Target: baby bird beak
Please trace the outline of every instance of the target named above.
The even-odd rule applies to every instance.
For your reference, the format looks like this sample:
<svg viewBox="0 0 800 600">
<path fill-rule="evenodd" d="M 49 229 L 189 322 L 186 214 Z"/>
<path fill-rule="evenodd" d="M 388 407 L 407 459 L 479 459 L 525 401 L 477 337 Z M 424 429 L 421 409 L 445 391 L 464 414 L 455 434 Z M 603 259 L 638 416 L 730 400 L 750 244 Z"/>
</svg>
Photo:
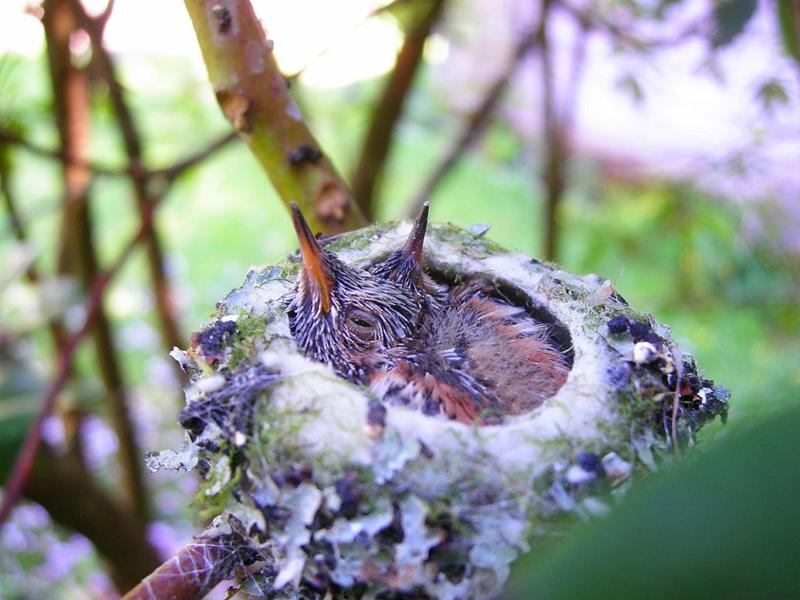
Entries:
<svg viewBox="0 0 800 600">
<path fill-rule="evenodd" d="M 419 265 L 421 264 L 423 244 L 427 226 L 429 207 L 429 202 L 425 202 L 422 207 L 417 217 L 411 232 L 403 248 L 403 255 L 407 258 L 413 258 L 415 262 Z"/>
<path fill-rule="evenodd" d="M 306 221 L 297 205 L 293 201 L 291 205 L 292 221 L 298 238 L 303 265 L 308 280 L 318 294 L 321 301 L 322 314 L 326 314 L 330 311 L 332 280 L 325 267 L 323 259 L 323 251 L 314 237 Z"/>
</svg>

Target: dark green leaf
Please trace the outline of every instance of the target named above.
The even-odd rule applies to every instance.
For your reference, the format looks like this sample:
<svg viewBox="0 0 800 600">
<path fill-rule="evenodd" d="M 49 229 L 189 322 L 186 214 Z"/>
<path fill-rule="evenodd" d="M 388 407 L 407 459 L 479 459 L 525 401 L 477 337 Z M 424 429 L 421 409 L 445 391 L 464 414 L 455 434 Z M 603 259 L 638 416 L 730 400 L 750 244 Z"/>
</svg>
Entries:
<svg viewBox="0 0 800 600">
<path fill-rule="evenodd" d="M 797 0 L 778 0 L 777 6 L 779 23 L 785 49 L 791 56 L 800 62 L 800 2 Z"/>
<path fill-rule="evenodd" d="M 800 514 L 797 509 L 800 487 L 797 459 L 800 454 L 800 408 L 794 407 L 783 415 L 728 437 L 704 455 L 691 457 L 668 472 L 639 484 L 609 518 L 591 524 L 541 558 L 533 554 L 518 564 L 509 597 L 561 599 L 600 598 L 626 599 L 749 598 L 800 598 L 798 562 L 800 555 Z"/>
<path fill-rule="evenodd" d="M 720 48 L 731 43 L 744 29 L 754 14 L 757 3 L 756 0 L 722 0 L 716 6 L 714 12 L 714 19 L 715 29 L 712 35 L 712 47 Z"/>
<path fill-rule="evenodd" d="M 638 79 L 632 73 L 626 73 L 616 81 L 616 87 L 621 91 L 629 95 L 635 104 L 640 104 L 644 101 L 645 97 L 644 91 Z"/>
<path fill-rule="evenodd" d="M 761 102 L 765 110 L 770 112 L 781 106 L 789 104 L 789 97 L 787 92 L 783 85 L 777 79 L 769 79 L 761 84 L 756 94 L 757 99 Z"/>
</svg>

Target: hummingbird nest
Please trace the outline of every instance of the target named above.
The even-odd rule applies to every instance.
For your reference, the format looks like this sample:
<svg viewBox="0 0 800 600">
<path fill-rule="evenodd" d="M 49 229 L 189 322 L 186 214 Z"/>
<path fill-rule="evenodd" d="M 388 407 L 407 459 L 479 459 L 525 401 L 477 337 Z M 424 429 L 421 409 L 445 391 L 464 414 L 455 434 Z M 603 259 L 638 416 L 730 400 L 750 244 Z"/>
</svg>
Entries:
<svg viewBox="0 0 800 600">
<path fill-rule="evenodd" d="M 245 593 L 268 598 L 490 598 L 499 595 L 514 560 L 566 514 L 585 518 L 604 513 L 640 472 L 652 470 L 677 447 L 691 446 L 700 427 L 727 411 L 727 390 L 702 377 L 691 357 L 677 349 L 666 327 L 629 306 L 609 282 L 592 275 L 580 277 L 522 255 L 508 252 L 482 237 L 485 229 L 433 225 L 425 241 L 426 268 L 438 282 L 450 286 L 473 279 L 491 283 L 504 297 L 550 327 L 550 337 L 569 363 L 569 376 L 555 395 L 526 414 L 500 416 L 487 424 L 467 424 L 398 405 L 382 405 L 367 389 L 340 378 L 329 366 L 309 359 L 298 350 L 290 332 L 285 303 L 301 265 L 295 256 L 277 265 L 251 270 L 243 284 L 219 303 L 214 321 L 194 336 L 191 349 L 172 353 L 191 377 L 180 421 L 187 432 L 184 448 L 148 456 L 150 469 L 197 469 L 202 479 L 195 506 L 211 524 L 204 534 L 238 539 L 230 575 Z M 403 244 L 411 225 L 402 223 L 363 229 L 321 242 L 347 264 L 364 267 L 383 259 Z"/>
</svg>

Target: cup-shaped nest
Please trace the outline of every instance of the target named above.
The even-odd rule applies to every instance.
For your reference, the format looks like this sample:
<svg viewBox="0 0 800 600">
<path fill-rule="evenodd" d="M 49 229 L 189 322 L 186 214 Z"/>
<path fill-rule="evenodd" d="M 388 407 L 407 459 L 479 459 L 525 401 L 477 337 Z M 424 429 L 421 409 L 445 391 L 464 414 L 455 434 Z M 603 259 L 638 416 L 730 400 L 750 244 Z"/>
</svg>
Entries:
<svg viewBox="0 0 800 600">
<path fill-rule="evenodd" d="M 283 303 L 300 267 L 295 256 L 278 265 L 250 270 L 243 285 L 218 303 L 216 318 L 194 337 L 191 349 L 172 352 L 190 376 L 180 420 L 187 432 L 185 448 L 149 456 L 150 468 L 197 468 L 201 474 L 200 505 L 202 516 L 222 532 L 236 531 L 249 559 L 231 571 L 245 590 L 268 597 L 337 597 L 490 598 L 500 593 L 514 559 L 567 514 L 589 517 L 604 512 L 641 471 L 652 470 L 677 447 L 692 445 L 699 427 L 727 411 L 727 391 L 702 378 L 692 358 L 676 348 L 667 328 L 629 306 L 609 282 L 592 275 L 579 277 L 523 255 L 508 252 L 483 238 L 483 230 L 433 225 L 426 238 L 425 256 L 428 272 L 445 285 L 476 278 L 489 282 L 508 299 L 550 325 L 551 339 L 570 363 L 569 377 L 555 395 L 527 414 L 504 416 L 494 424 L 470 425 L 394 405 L 380 405 L 368 390 L 337 377 L 328 366 L 306 359 L 292 340 Z M 323 242 L 346 262 L 364 267 L 403 245 L 410 223 L 363 229 Z"/>
</svg>

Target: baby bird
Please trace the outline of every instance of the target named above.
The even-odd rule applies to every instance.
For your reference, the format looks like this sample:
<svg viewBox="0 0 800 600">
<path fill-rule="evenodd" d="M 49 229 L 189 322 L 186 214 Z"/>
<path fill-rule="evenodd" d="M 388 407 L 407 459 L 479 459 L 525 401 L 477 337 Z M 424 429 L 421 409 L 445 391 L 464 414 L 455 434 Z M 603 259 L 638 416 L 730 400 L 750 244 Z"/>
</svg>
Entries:
<svg viewBox="0 0 800 600">
<path fill-rule="evenodd" d="M 447 291 L 446 287 L 435 282 L 425 271 L 422 264 L 422 251 L 428 221 L 429 203 L 425 202 L 403 247 L 389 254 L 387 258 L 369 267 L 370 272 L 379 277 L 396 283 L 409 293 L 421 309 L 423 315 L 441 310 L 447 301 Z"/>
<path fill-rule="evenodd" d="M 422 248 L 427 224 L 428 206 L 424 206 L 404 246 L 368 270 L 347 265 L 318 244 L 297 206 L 292 204 L 292 218 L 299 241 L 302 265 L 295 284 L 286 301 L 291 333 L 301 350 L 310 358 L 330 365 L 339 376 L 370 388 L 380 400 L 408 405 L 431 415 L 441 414 L 464 423 L 489 423 L 493 417 L 527 412 L 555 393 L 565 380 L 569 369 L 563 355 L 549 343 L 549 327 L 533 318 L 524 310 L 500 298 L 491 285 L 469 281 L 450 290 L 434 281 L 422 268 Z"/>
<path fill-rule="evenodd" d="M 299 241 L 302 264 L 296 282 L 285 303 L 289 319 L 290 330 L 297 345 L 310 358 L 330 365 L 339 376 L 359 384 L 368 384 L 371 374 L 380 368 L 387 366 L 390 359 L 389 350 L 412 336 L 420 321 L 420 310 L 408 291 L 388 279 L 375 276 L 366 270 L 347 265 L 330 252 L 322 249 L 297 206 L 293 202 L 291 206 L 293 224 Z"/>
<path fill-rule="evenodd" d="M 496 294 L 490 285 L 474 282 L 458 285 L 443 298 L 441 288 L 423 272 L 421 261 L 428 209 L 425 205 L 404 248 L 372 268 L 372 272 L 402 285 L 425 309 L 422 326 L 415 337 L 390 350 L 393 359 L 371 374 L 370 387 L 383 400 L 408 405 L 429 414 L 441 414 L 464 423 L 489 422 L 492 417 L 528 412 L 554 394 L 566 380 L 569 369 L 563 354 L 551 345 L 549 338 L 549 326 L 536 320 L 522 308 L 511 305 Z"/>
</svg>

